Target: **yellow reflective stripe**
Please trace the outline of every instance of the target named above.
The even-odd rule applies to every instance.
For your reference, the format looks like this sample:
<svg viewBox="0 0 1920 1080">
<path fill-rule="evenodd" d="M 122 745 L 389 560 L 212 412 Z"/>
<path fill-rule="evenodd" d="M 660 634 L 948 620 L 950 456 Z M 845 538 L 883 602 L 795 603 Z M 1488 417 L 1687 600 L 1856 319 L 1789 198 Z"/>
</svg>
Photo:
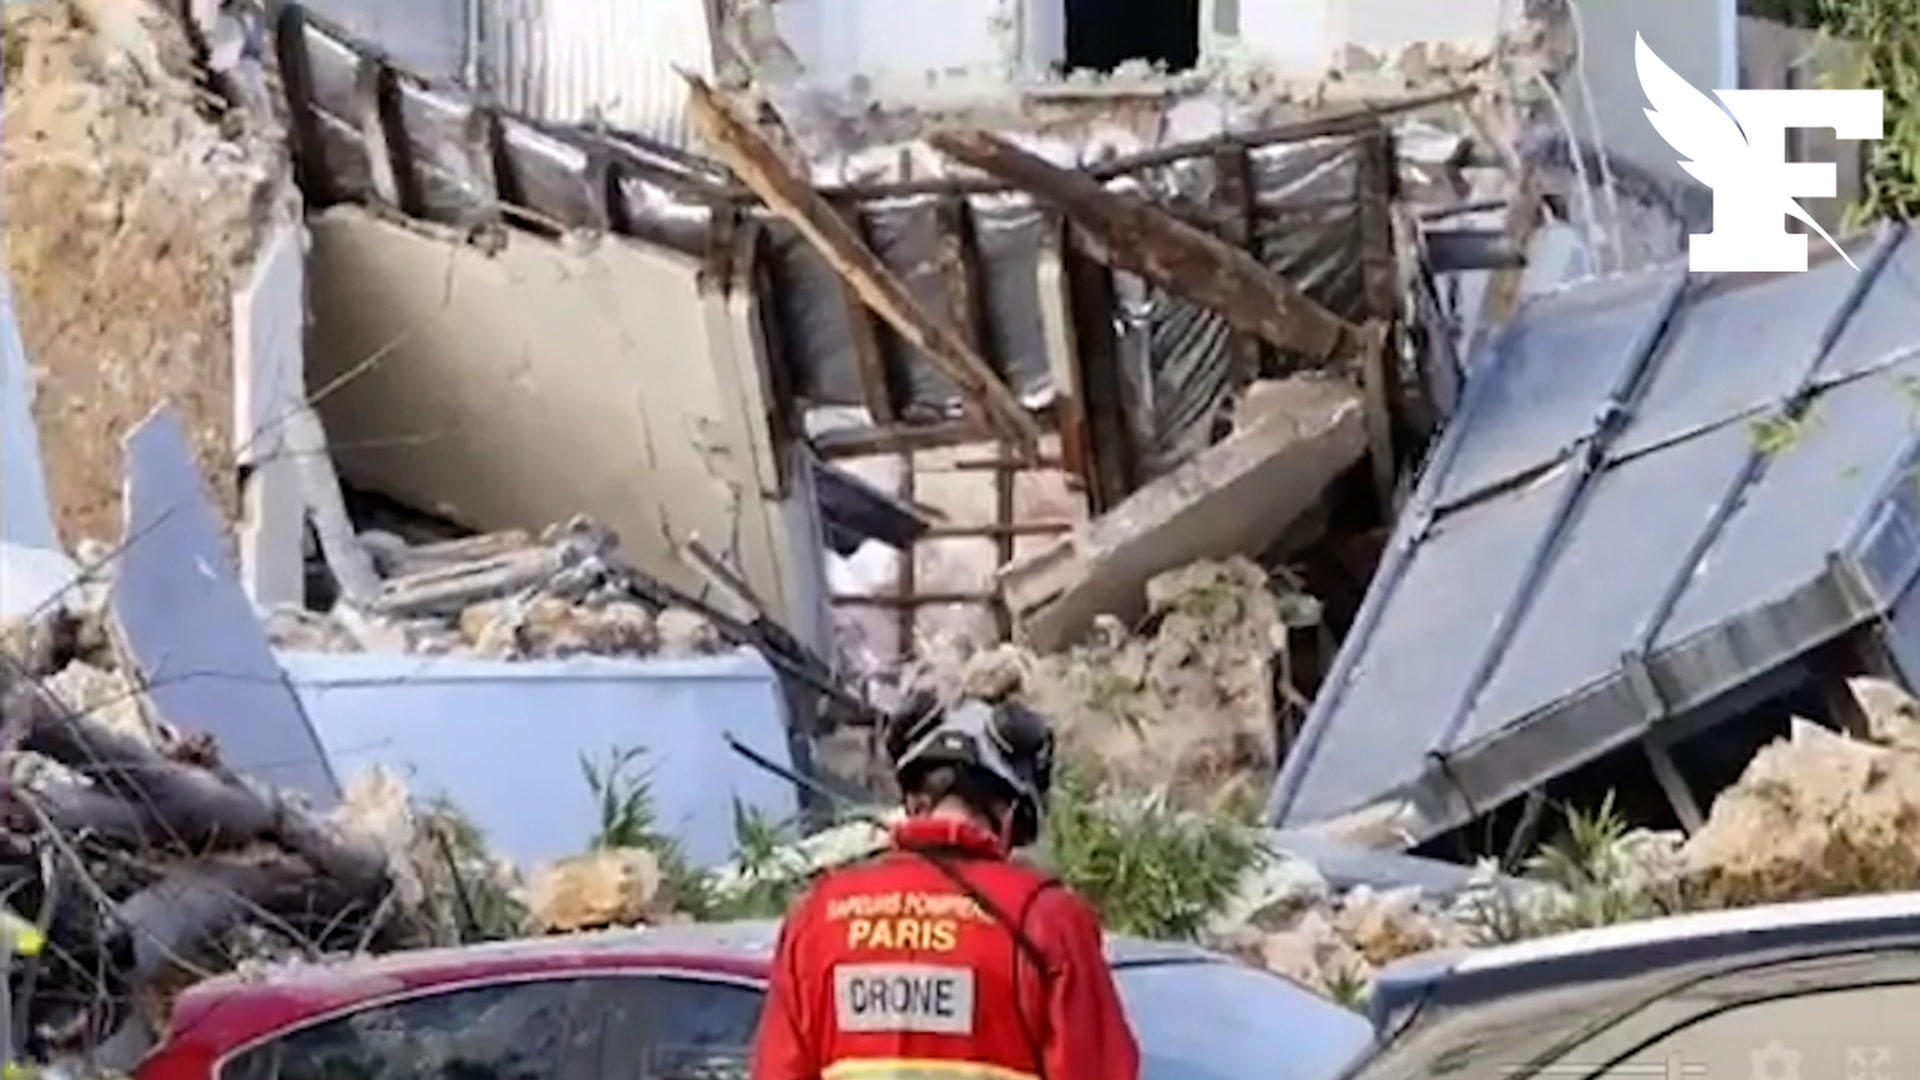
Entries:
<svg viewBox="0 0 1920 1080">
<path fill-rule="evenodd" d="M 976 1062 L 936 1059 L 859 1058 L 842 1060 L 823 1069 L 823 1080 L 1039 1080 L 1034 1074 L 1015 1069 Z"/>
</svg>

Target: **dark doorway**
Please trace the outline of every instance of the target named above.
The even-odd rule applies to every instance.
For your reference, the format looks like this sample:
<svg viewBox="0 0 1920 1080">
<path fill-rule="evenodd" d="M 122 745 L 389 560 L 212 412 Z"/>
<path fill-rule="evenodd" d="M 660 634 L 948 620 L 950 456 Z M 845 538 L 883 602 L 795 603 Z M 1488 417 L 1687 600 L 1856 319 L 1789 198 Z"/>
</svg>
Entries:
<svg viewBox="0 0 1920 1080">
<path fill-rule="evenodd" d="M 1126 61 L 1135 59 L 1162 63 L 1171 71 L 1191 69 L 1197 64 L 1199 49 L 1199 0 L 1065 0 L 1067 68 L 1111 71 Z"/>
</svg>

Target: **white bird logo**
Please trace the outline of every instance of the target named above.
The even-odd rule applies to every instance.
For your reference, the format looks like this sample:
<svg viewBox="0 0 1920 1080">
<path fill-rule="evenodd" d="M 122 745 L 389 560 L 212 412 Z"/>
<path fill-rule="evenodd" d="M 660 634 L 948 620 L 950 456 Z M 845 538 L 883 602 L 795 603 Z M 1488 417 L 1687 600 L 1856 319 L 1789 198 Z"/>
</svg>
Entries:
<svg viewBox="0 0 1920 1080">
<path fill-rule="evenodd" d="M 1734 116 L 1665 64 L 1636 32 L 1635 55 L 1638 78 L 1651 107 L 1644 110 L 1653 127 L 1672 148 L 1682 155 L 1681 167 L 1710 188 L 1738 185 L 1752 155 L 1749 141 Z M 1857 271 L 1859 267 L 1833 238 L 1792 196 L 1782 196 L 1782 212 L 1809 226 Z"/>
</svg>

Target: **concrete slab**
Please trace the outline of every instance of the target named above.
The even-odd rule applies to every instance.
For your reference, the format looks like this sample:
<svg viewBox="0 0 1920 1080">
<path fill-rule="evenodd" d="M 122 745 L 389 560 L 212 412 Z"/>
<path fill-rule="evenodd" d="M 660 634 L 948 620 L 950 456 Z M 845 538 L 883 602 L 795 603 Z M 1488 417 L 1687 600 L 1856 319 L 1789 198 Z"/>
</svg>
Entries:
<svg viewBox="0 0 1920 1080">
<path fill-rule="evenodd" d="M 699 536 L 774 609 L 768 613 L 811 646 L 824 646 L 820 523 L 809 496 L 769 430 L 774 400 L 752 303 L 719 299 L 702 288 L 697 260 L 614 237 L 584 249 L 514 232 L 496 253 L 378 219 L 354 207 L 336 207 L 314 217 L 311 274 L 314 320 L 308 346 L 309 385 L 341 384 L 318 404 L 341 472 L 349 481 L 480 529 L 541 528 L 585 512 L 618 532 L 622 554 L 648 573 L 693 592 L 704 582 L 677 557 L 679 546 Z"/>
<path fill-rule="evenodd" d="M 1145 611 L 1144 585 L 1154 575 L 1201 559 L 1262 553 L 1316 503 L 1326 486 L 1365 453 L 1367 442 L 1361 394 L 1349 384 L 1331 379 L 1302 377 L 1256 387 L 1243 405 L 1241 430 L 1170 474 L 1142 488 L 1108 514 L 1045 551 L 1007 566 L 999 575 L 1000 590 L 1025 643 L 1044 652 L 1060 648 L 1082 637 L 1096 615 L 1107 612 L 1130 622 Z"/>
<path fill-rule="evenodd" d="M 262 243 L 249 276 L 233 292 L 234 460 L 246 471 L 239 533 L 242 582 L 255 603 L 264 607 L 302 602 L 305 582 L 303 551 L 305 508 L 298 461 L 285 450 L 285 423 L 304 400 L 305 265 L 304 228 L 297 220 L 278 223 Z"/>
</svg>

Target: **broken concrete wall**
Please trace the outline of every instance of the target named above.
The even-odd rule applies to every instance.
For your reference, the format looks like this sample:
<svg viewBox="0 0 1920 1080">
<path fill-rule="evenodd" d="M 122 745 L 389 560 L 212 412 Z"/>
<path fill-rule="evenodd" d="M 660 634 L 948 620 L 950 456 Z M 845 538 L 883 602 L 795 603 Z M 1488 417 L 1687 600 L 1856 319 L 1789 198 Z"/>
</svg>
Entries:
<svg viewBox="0 0 1920 1080">
<path fill-rule="evenodd" d="M 1681 181 L 1690 180 L 1671 148 L 1645 118 L 1646 99 L 1637 74 L 1634 57 L 1635 34 L 1643 34 L 1648 44 L 1671 68 L 1703 91 L 1737 87 L 1739 74 L 1735 0 L 1587 0 L 1575 9 L 1579 21 L 1568 28 L 1579 36 L 1574 46 L 1585 55 L 1578 69 L 1585 78 L 1569 76 L 1560 83 L 1565 106 L 1583 141 L 1601 145 L 1659 174 Z"/>
<path fill-rule="evenodd" d="M 700 592 L 703 580 L 677 556 L 677 547 L 696 537 L 746 578 L 774 617 L 811 644 L 824 643 L 818 511 L 782 464 L 769 424 L 773 414 L 751 301 L 705 296 L 692 259 L 612 238 L 583 250 L 513 232 L 496 254 L 379 219 L 357 208 L 337 207 L 313 219 L 309 388 L 326 394 L 319 404 L 346 479 L 477 528 L 532 527 L 587 512 L 619 533 L 623 552 L 644 570 L 690 591 Z"/>
<path fill-rule="evenodd" d="M 930 79 L 971 74 L 982 88 L 1004 92 L 1010 78 L 1041 79 L 1065 59 L 1066 32 L 1064 0 L 783 0 L 773 8 L 781 34 L 812 80 L 825 87 L 842 89 L 863 84 L 872 96 L 891 101 L 926 93 Z"/>
<path fill-rule="evenodd" d="M 1520 13 L 1520 6 L 1504 0 L 1460 0 L 1438 5 L 1426 0 L 1200 0 L 1202 58 L 1260 62 L 1278 70 L 1316 77 L 1348 66 L 1355 50 L 1396 59 L 1412 46 L 1448 46 L 1485 52 Z"/>
<path fill-rule="evenodd" d="M 1008 566 L 1000 573 L 1001 595 L 1019 625 L 1021 641 L 1040 651 L 1055 651 L 1080 640 L 1100 615 L 1114 615 L 1129 624 L 1146 609 L 1145 585 L 1153 576 L 1198 560 L 1264 552 L 1314 506 L 1327 486 L 1366 451 L 1364 410 L 1359 392 L 1338 380 L 1298 377 L 1281 382 L 1257 384 L 1242 407 L 1245 421 L 1233 435 L 1171 473 L 1140 489 L 1107 515 L 1035 555 Z"/>
</svg>

